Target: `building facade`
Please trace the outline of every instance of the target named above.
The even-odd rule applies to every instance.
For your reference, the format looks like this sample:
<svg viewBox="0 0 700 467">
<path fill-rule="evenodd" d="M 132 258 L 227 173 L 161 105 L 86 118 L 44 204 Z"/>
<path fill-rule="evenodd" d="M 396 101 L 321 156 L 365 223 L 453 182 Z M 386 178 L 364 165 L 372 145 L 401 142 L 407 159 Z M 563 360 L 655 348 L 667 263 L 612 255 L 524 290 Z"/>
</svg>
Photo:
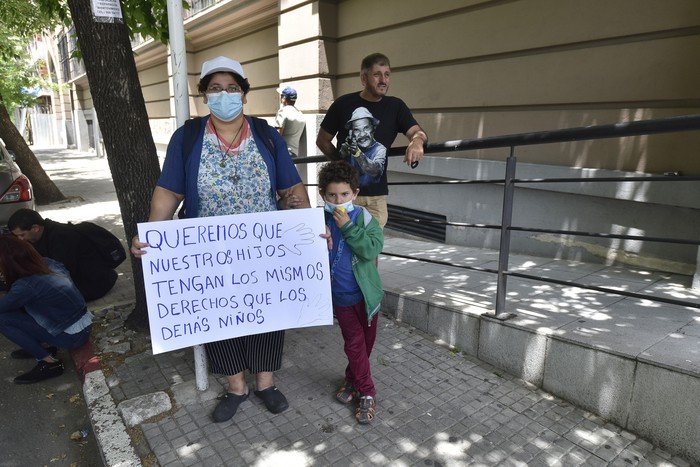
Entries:
<svg viewBox="0 0 700 467">
<path fill-rule="evenodd" d="M 241 61 L 252 85 L 245 113 L 272 119 L 280 104 L 276 89 L 281 83 L 298 89 L 297 107 L 307 115 L 307 130 L 301 155 L 317 155 L 315 130 L 335 97 L 360 89 L 359 69 L 361 58 L 377 50 L 389 56 L 393 65 L 390 93 L 404 99 L 433 142 L 458 140 L 670 117 L 700 113 L 700 63 L 695 59 L 700 48 L 700 3 L 695 0 L 634 0 L 563 2 L 556 0 L 391 0 L 380 2 L 372 0 L 196 0 L 184 17 L 191 115 L 206 115 L 207 109 L 195 91 L 202 62 L 222 54 Z M 700 235 L 698 183 L 582 183 L 540 185 L 517 189 L 513 224 L 546 228 L 695 239 Z M 657 175 L 671 173 L 700 176 L 700 132 L 692 132 L 517 147 L 518 178 L 561 177 L 587 179 L 597 176 Z M 694 275 L 698 261 L 698 246 L 524 233 L 512 236 L 511 246 L 514 252 L 609 263 L 617 262 Z M 389 204 L 443 217 L 450 223 L 497 224 L 501 222 L 502 186 L 496 185 L 390 186 Z M 52 65 L 71 89 L 55 99 L 54 110 L 66 133 L 66 144 L 100 153 L 99 128 L 85 74 L 70 56 L 70 33 L 58 37 Z M 162 153 L 176 125 L 169 50 L 162 44 L 147 40 L 133 46 L 154 139 Z M 502 179 L 509 148 L 431 154 L 414 171 L 401 164 L 400 158 L 391 158 L 389 181 Z M 444 235 L 446 243 L 497 248 L 499 231 L 446 225 Z M 299 165 L 306 181 L 315 182 L 315 167 Z M 407 140 L 400 135 L 394 145 L 404 146 Z"/>
</svg>

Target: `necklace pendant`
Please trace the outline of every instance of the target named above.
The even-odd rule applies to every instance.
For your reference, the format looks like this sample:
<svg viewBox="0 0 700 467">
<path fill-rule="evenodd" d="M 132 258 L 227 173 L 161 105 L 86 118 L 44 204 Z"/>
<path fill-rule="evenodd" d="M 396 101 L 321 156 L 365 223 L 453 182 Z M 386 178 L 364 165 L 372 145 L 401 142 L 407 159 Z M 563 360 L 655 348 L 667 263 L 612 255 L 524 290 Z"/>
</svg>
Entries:
<svg viewBox="0 0 700 467">
<path fill-rule="evenodd" d="M 226 164 L 224 160 L 221 160 L 220 164 L 219 162 L 219 166 L 222 168 L 225 168 L 226 166 Z"/>
</svg>

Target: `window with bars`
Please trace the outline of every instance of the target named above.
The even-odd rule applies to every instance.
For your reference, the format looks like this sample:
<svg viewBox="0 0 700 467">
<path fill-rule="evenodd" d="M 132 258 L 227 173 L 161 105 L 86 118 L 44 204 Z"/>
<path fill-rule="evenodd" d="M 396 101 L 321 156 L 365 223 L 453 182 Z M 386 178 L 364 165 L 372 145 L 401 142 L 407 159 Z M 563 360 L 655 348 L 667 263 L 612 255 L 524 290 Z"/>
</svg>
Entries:
<svg viewBox="0 0 700 467">
<path fill-rule="evenodd" d="M 189 2 L 190 6 L 190 10 L 185 10 L 184 15 L 185 19 L 190 17 L 210 7 L 215 5 L 220 0 L 190 0 Z"/>
<path fill-rule="evenodd" d="M 388 207 L 388 220 L 385 228 L 441 242 L 446 242 L 446 217 L 442 215 L 389 204 Z"/>
<path fill-rule="evenodd" d="M 85 73 L 85 69 L 82 61 L 72 56 L 77 47 L 77 40 L 74 28 L 72 26 L 68 31 L 60 35 L 58 41 L 58 45 L 59 59 L 61 67 L 61 75 L 64 83 L 67 83 L 78 76 Z"/>
</svg>

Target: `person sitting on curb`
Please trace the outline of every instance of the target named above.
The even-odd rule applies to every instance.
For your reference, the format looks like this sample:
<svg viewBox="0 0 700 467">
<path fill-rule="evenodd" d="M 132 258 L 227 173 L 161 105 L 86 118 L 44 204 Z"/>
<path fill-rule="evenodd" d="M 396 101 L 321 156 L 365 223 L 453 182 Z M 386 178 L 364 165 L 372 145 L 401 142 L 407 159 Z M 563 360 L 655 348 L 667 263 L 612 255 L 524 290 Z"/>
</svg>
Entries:
<svg viewBox="0 0 700 467">
<path fill-rule="evenodd" d="M 114 286 L 118 277 L 117 272 L 109 265 L 105 264 L 100 253 L 95 246 L 71 225 L 57 222 L 44 218 L 36 211 L 29 209 L 20 209 L 11 215 L 8 221 L 8 228 L 12 234 L 21 239 L 32 243 L 40 255 L 61 262 L 69 272 L 72 279 L 85 300 L 89 301 L 99 299 L 108 293 Z"/>
<path fill-rule="evenodd" d="M 0 333 L 22 348 L 12 353 L 13 358 L 35 358 L 38 363 L 32 370 L 13 379 L 16 384 L 31 384 L 62 375 L 64 368 L 63 364 L 56 356 L 57 347 L 73 349 L 81 347 L 88 341 L 92 326 L 92 316 L 87 309 L 85 301 L 61 263 L 41 256 L 30 244 L 10 235 L 2 235 L 0 239 L 0 272 L 9 288 L 7 294 L 0 298 Z M 42 344 L 47 344 L 54 347 L 47 348 Z"/>
</svg>

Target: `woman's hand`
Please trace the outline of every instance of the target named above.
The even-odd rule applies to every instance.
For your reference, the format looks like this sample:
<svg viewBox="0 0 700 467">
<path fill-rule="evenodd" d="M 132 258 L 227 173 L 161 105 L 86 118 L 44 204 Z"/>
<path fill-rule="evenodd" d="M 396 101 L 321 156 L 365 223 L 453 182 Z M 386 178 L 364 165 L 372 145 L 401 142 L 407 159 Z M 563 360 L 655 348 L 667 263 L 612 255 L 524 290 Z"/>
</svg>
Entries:
<svg viewBox="0 0 700 467">
<path fill-rule="evenodd" d="M 278 196 L 278 202 L 280 209 L 291 209 L 310 208 L 310 204 L 307 190 L 301 182 L 288 188 L 278 190 L 277 194 Z"/>
<path fill-rule="evenodd" d="M 143 255 L 148 252 L 142 249 L 151 245 L 147 244 L 149 243 L 140 242 L 138 235 L 135 235 L 132 239 L 130 251 L 134 257 L 139 258 Z"/>
<path fill-rule="evenodd" d="M 289 209 L 295 209 L 303 207 L 302 204 L 303 202 L 301 198 L 292 191 L 291 190 L 285 192 L 283 196 L 280 197 L 279 202 L 280 209 L 284 210 Z"/>
</svg>

